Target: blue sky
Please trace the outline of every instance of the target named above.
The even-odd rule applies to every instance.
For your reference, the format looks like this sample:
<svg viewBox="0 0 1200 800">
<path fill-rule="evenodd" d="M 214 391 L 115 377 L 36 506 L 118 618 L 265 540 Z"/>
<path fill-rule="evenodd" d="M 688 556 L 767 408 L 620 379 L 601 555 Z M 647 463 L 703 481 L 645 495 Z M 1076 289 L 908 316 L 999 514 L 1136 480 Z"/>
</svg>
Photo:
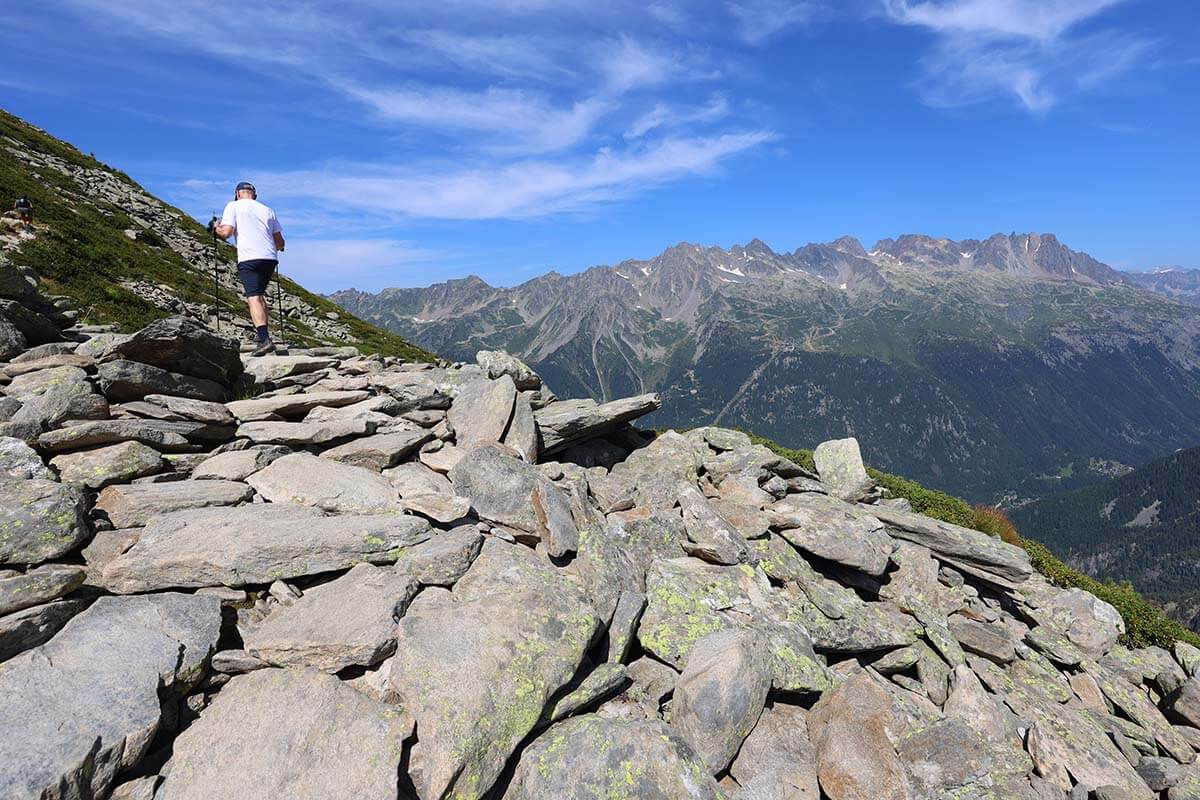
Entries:
<svg viewBox="0 0 1200 800">
<path fill-rule="evenodd" d="M 235 3 L 218 0 L 41 0 L 0 8 L 0 104 L 129 173 L 151 190 L 202 219 L 223 204 L 237 180 L 250 179 L 279 214 L 290 243 L 282 268 L 316 290 L 420 285 L 473 273 L 506 286 L 555 268 L 563 272 L 655 254 L 680 240 L 727 246 L 759 237 L 780 251 L 850 233 L 867 242 L 912 231 L 962 238 L 1014 231 L 1056 232 L 1066 243 L 1121 268 L 1200 264 L 1197 188 L 1200 184 L 1200 4 L 1191 0 L 683 0 L 439 0 Z"/>
</svg>

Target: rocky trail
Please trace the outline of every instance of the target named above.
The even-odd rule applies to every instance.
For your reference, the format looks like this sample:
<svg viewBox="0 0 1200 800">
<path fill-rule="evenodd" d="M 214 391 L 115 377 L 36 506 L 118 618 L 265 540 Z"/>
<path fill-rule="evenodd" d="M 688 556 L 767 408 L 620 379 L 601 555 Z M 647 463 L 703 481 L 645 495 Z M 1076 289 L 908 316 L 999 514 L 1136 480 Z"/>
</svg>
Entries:
<svg viewBox="0 0 1200 800">
<path fill-rule="evenodd" d="M 14 271 L 0 286 L 0 356 L 0 798 L 287 798 L 819 800 L 1200 798 L 1200 650 L 1128 649 L 1117 642 L 1125 628 L 1116 610 L 1084 591 L 1056 589 L 1032 569 L 1025 551 L 979 533 L 920 516 L 871 485 L 854 440 L 830 441 L 816 450 L 816 475 L 729 429 L 641 432 L 630 423 L 660 406 L 653 394 L 606 403 L 557 399 L 524 364 L 499 352 L 481 352 L 472 364 L 420 365 L 331 347 L 247 359 L 235 343 L 183 318 L 163 319 L 132 335 L 75 327 Z"/>
</svg>

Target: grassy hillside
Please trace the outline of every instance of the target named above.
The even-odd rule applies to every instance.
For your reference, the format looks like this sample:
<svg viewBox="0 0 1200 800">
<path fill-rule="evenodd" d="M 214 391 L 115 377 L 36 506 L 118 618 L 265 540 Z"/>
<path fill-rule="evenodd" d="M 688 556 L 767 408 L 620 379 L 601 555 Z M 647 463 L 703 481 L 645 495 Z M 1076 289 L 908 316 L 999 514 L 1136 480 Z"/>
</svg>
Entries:
<svg viewBox="0 0 1200 800">
<path fill-rule="evenodd" d="M 34 203 L 38 238 L 24 243 L 9 259 L 33 267 L 42 275 L 45 291 L 72 297 L 87 323 L 113 323 L 125 330 L 136 330 L 153 320 L 171 314 L 121 284 L 124 279 L 168 286 L 174 295 L 185 302 L 207 304 L 214 302 L 211 275 L 206 269 L 197 270 L 153 229 L 141 230 L 127 209 L 114 204 L 71 175 L 54 168 L 35 169 L 7 149 L 12 147 L 53 156 L 80 170 L 103 170 L 134 190 L 145 192 L 133 179 L 0 109 L 0 201 L 7 210 L 16 196 L 27 195 Z M 322 314 L 336 312 L 363 350 L 415 360 L 430 361 L 435 357 L 400 336 L 364 322 L 324 298 L 310 292 L 287 278 L 281 279 L 284 290 Z M 195 240 L 201 252 L 212 240 L 200 224 L 180 210 L 162 203 L 180 234 Z M 223 314 L 245 316 L 245 303 L 235 291 L 222 287 L 216 295 Z M 329 344 L 306 325 L 292 322 L 289 326 L 289 339 L 301 345 Z M 230 266 L 234 262 L 232 248 L 222 244 L 221 255 Z M 137 240 L 125 235 L 127 229 L 140 230 Z"/>
<path fill-rule="evenodd" d="M 1121 642 L 1133 647 L 1153 645 L 1168 647 L 1179 639 L 1200 647 L 1200 637 L 1165 615 L 1161 609 L 1142 596 L 1129 582 L 1101 581 L 1066 565 L 1041 543 L 1020 535 L 1017 529 L 1001 512 L 986 506 L 972 506 L 964 500 L 926 487 L 901 477 L 869 469 L 870 474 L 894 496 L 908 499 L 915 511 L 948 522 L 981 531 L 1022 547 L 1030 555 L 1033 566 L 1053 583 L 1064 588 L 1081 588 L 1112 604 L 1121 614 L 1126 624 L 1126 633 Z M 753 440 L 810 470 L 814 468 L 811 451 L 783 447 L 768 439 L 751 434 Z"/>
</svg>

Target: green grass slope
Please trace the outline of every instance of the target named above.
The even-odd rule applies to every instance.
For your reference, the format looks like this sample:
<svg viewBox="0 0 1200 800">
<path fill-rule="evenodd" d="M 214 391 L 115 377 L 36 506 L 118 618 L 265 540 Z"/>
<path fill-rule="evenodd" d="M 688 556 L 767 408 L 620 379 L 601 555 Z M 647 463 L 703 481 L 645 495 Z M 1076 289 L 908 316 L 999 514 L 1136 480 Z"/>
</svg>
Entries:
<svg viewBox="0 0 1200 800">
<path fill-rule="evenodd" d="M 7 148 L 16 147 L 54 156 L 74 167 L 106 171 L 131 187 L 144 191 L 132 178 L 0 109 L 0 211 L 9 209 L 14 198 L 25 194 L 33 200 L 38 237 L 23 244 L 9 259 L 35 268 L 42 277 L 46 292 L 72 297 L 87 323 L 112 323 L 129 332 L 170 314 L 119 283 L 126 279 L 168 286 L 179 299 L 194 303 L 213 303 L 212 278 L 189 267 L 187 260 L 152 231 L 143 231 L 135 241 L 123 231 L 138 228 L 126 210 L 92 195 L 71 176 L 55 169 L 34 170 Z M 336 312 L 364 352 L 396 356 L 409 360 L 430 361 L 435 356 L 398 335 L 369 324 L 287 278 L 281 278 L 284 291 L 322 313 Z M 162 204 L 177 215 L 177 226 L 187 235 L 206 246 L 212 239 L 200 224 L 178 209 Z M 245 315 L 245 304 L 236 292 L 221 288 L 217 299 L 224 315 Z M 289 324 L 289 340 L 301 345 L 329 344 L 304 324 Z M 222 244 L 221 256 L 232 264 L 233 248 Z"/>
</svg>

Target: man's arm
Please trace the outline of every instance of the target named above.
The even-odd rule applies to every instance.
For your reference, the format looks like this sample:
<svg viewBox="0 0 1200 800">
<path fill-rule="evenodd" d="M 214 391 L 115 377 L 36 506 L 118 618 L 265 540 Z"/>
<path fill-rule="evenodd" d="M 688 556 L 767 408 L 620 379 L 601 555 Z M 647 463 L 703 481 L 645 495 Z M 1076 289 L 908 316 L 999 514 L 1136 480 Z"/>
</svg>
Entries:
<svg viewBox="0 0 1200 800">
<path fill-rule="evenodd" d="M 218 223 L 214 229 L 217 235 L 223 240 L 227 240 L 237 233 L 234 226 L 222 223 Z"/>
<path fill-rule="evenodd" d="M 285 240 L 280 231 L 274 231 L 273 236 L 274 242 L 277 250 L 281 252 L 285 251 Z"/>
</svg>

